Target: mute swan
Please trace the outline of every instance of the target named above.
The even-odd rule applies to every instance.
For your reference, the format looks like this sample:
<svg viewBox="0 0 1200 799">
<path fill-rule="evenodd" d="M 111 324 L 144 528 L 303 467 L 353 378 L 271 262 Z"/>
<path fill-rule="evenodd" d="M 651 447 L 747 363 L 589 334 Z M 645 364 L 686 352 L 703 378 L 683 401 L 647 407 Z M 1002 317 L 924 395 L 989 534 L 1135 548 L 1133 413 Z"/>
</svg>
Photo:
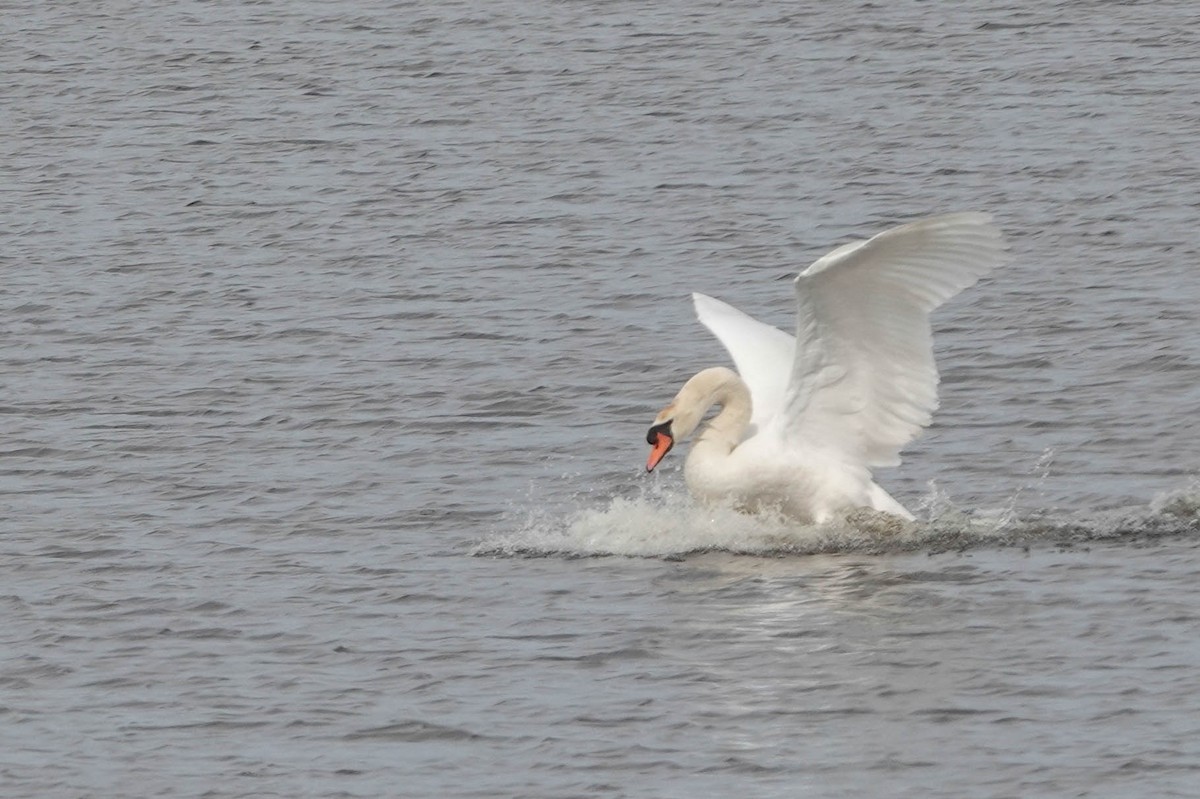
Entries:
<svg viewBox="0 0 1200 799">
<path fill-rule="evenodd" d="M 801 521 L 821 523 L 854 508 L 869 508 L 909 519 L 914 517 L 873 480 L 871 468 L 898 465 L 900 449 L 929 423 L 937 402 L 938 375 L 933 358 L 929 313 L 1005 260 L 1003 236 L 983 213 L 958 213 L 934 217 L 893 228 L 864 241 L 842 245 L 812 264 L 795 279 L 797 330 L 795 338 L 705 294 L 692 294 L 698 319 L 723 343 L 738 371 L 718 366 L 698 372 L 657 416 L 646 437 L 652 448 L 646 467 L 651 472 L 676 443 L 692 434 L 713 404 L 722 410 L 701 430 L 684 465 L 685 480 L 692 495 L 703 501 L 725 501 L 749 512 L 773 507 Z"/>
</svg>

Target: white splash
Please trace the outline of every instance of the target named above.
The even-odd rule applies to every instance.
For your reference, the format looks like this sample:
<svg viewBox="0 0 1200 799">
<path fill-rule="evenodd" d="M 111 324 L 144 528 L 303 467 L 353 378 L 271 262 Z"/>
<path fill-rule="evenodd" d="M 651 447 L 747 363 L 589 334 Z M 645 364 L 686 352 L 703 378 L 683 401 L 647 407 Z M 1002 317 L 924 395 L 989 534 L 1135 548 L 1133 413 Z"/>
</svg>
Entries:
<svg viewBox="0 0 1200 799">
<path fill-rule="evenodd" d="M 1008 513 L 969 513 L 958 508 L 935 488 L 920 506 L 928 514 L 925 521 L 910 522 L 874 511 L 858 511 L 840 523 L 807 526 L 777 514 L 745 514 L 730 508 L 700 504 L 682 492 L 653 485 L 634 497 L 616 497 L 562 514 L 539 512 L 528 514 L 515 531 L 499 533 L 477 544 L 472 555 L 534 555 L 662 557 L 704 551 L 722 551 L 739 554 L 771 555 L 855 551 L 877 552 L 922 549 L 954 549 L 999 538 L 1009 521 Z"/>
<path fill-rule="evenodd" d="M 994 509 L 964 509 L 932 481 L 926 496 L 913 506 L 919 517 L 914 523 L 870 511 L 855 512 L 842 522 L 818 526 L 801 524 L 777 514 L 743 514 L 730 508 L 706 506 L 695 501 L 679 488 L 668 488 L 666 482 L 627 488 L 628 497 L 576 496 L 576 508 L 557 512 L 527 510 L 548 506 L 529 497 L 506 518 L 505 529 L 475 544 L 470 554 L 485 556 L 590 556 L 669 557 L 707 551 L 766 556 L 845 552 L 876 553 L 918 551 L 940 552 L 991 546 L 1085 546 L 1093 543 L 1142 541 L 1163 537 L 1200 535 L 1200 479 L 1193 477 L 1185 487 L 1162 493 L 1145 506 L 1098 508 L 1075 512 L 1060 510 L 1017 510 L 1015 498 Z M 1021 489 L 1038 489 L 1045 478 L 1052 453 L 1047 453 L 1040 462 L 1039 479 Z"/>
</svg>

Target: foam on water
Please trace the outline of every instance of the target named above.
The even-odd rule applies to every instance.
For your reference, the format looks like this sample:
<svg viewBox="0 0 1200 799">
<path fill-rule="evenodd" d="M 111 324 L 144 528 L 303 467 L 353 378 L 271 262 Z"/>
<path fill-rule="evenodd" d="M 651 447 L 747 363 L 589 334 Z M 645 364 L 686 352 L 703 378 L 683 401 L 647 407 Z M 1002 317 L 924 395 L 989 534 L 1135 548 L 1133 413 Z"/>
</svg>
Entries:
<svg viewBox="0 0 1200 799">
<path fill-rule="evenodd" d="M 1137 540 L 1200 533 L 1200 484 L 1194 483 L 1183 489 L 1163 494 L 1146 506 L 1073 513 L 1054 510 L 1017 512 L 1012 502 L 1000 509 L 964 509 L 933 486 L 916 509 L 918 519 L 912 523 L 872 511 L 858 511 L 837 522 L 823 525 L 803 525 L 778 514 L 743 514 L 731 508 L 698 504 L 681 490 L 654 486 L 642 489 L 636 497 L 614 497 L 563 513 L 531 511 L 511 530 L 489 536 L 474 547 L 471 554 L 507 556 L 598 556 L 667 557 L 709 551 L 771 556 L 845 552 L 882 553 L 920 551 L 939 552 L 991 546 L 1080 545 L 1098 541 Z"/>
</svg>

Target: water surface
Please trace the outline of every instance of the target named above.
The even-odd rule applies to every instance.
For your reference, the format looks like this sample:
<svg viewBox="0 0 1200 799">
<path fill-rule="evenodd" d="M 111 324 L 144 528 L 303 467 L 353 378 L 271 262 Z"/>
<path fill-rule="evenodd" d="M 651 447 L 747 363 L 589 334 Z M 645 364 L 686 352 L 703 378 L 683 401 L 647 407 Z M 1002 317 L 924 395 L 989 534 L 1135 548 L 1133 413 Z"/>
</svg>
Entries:
<svg viewBox="0 0 1200 799">
<path fill-rule="evenodd" d="M 267 2 L 59 3 L 8 12 L 0 164 L 2 368 L 0 778 L 4 796 L 863 797 L 1191 796 L 1199 775 L 1196 459 L 1200 451 L 1197 216 L 1200 44 L 1190 4 L 746 4 Z M 860 524 L 819 530 L 698 508 L 683 494 L 678 465 L 644 476 L 645 426 L 689 375 L 726 357 L 690 313 L 689 292 L 707 292 L 781 327 L 791 326 L 790 276 L 834 245 L 929 213 L 990 210 L 1011 240 L 1014 259 L 935 316 L 943 401 L 933 426 L 880 481 L 923 521 L 901 529 Z"/>
</svg>

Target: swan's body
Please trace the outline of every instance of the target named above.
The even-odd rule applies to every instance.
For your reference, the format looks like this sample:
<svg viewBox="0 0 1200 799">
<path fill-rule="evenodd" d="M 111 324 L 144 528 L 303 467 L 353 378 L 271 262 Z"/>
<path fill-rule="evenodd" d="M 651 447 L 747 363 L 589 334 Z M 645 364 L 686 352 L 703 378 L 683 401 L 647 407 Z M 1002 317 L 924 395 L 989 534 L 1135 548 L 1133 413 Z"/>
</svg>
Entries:
<svg viewBox="0 0 1200 799">
<path fill-rule="evenodd" d="M 797 330 L 796 338 L 750 317 L 724 303 L 699 293 L 693 295 L 698 318 L 727 348 L 739 372 L 720 367 L 702 370 L 687 382 L 671 404 L 658 414 L 647 438 L 654 447 L 646 468 L 652 470 L 677 440 L 685 439 L 698 427 L 711 405 L 722 409 L 700 432 L 685 463 L 685 479 L 692 494 L 700 500 L 730 502 L 750 512 L 773 507 L 798 519 L 820 523 L 853 508 L 869 508 L 910 519 L 912 515 L 873 480 L 871 468 L 899 464 L 899 451 L 928 423 L 937 404 L 938 375 L 933 359 L 929 313 L 1004 260 L 1004 242 L 986 214 L 962 213 L 931 218 L 888 230 L 869 240 L 842 246 L 815 262 L 796 278 Z"/>
</svg>

